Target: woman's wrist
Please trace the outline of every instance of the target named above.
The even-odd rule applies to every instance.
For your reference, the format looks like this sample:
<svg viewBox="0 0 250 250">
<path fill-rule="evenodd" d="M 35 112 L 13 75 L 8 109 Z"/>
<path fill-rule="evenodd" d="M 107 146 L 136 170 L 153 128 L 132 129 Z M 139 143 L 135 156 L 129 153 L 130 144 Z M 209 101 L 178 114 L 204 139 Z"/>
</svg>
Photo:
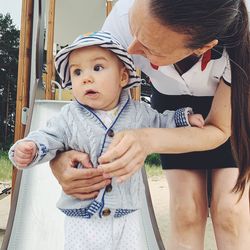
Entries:
<svg viewBox="0 0 250 250">
<path fill-rule="evenodd" d="M 159 143 L 157 143 L 159 134 L 162 130 L 163 129 L 153 128 L 141 128 L 143 129 L 139 129 L 140 133 L 141 133 L 140 138 L 142 142 L 142 146 L 143 144 L 147 155 L 154 153 L 158 153 L 157 152 L 159 149 Z M 156 131 L 159 130 L 161 131 Z"/>
</svg>

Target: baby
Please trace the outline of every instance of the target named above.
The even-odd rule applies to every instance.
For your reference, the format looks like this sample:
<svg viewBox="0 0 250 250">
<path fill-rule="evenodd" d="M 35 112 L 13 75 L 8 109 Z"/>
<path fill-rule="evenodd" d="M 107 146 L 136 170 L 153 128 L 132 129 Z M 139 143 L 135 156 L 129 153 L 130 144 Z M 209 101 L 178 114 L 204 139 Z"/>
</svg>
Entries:
<svg viewBox="0 0 250 250">
<path fill-rule="evenodd" d="M 58 115 L 49 120 L 45 128 L 32 132 L 25 138 L 16 142 L 9 151 L 9 157 L 15 166 L 22 169 L 53 159 L 58 151 L 64 151 L 72 149 L 88 153 L 94 167 L 98 167 L 98 159 L 108 147 L 115 133 L 122 130 L 146 127 L 162 127 L 195 126 L 202 127 L 204 123 L 202 116 L 198 114 L 192 114 L 191 108 L 182 108 L 176 111 L 166 111 L 160 114 L 144 103 L 133 101 L 128 90 L 142 81 L 136 74 L 135 68 L 131 57 L 116 39 L 109 33 L 101 31 L 84 36 L 80 36 L 70 45 L 58 52 L 55 61 L 56 69 L 61 79 L 64 87 L 72 86 L 72 90 L 75 100 L 64 106 Z M 86 250 L 101 249 L 114 249 L 118 250 L 131 249 L 143 249 L 141 237 L 139 218 L 140 201 L 144 187 L 141 171 L 137 171 L 129 180 L 118 184 L 113 178 L 110 185 L 100 191 L 96 199 L 80 200 L 62 193 L 61 197 L 57 204 L 58 208 L 67 215 L 65 221 L 65 249 L 82 249 Z"/>
</svg>

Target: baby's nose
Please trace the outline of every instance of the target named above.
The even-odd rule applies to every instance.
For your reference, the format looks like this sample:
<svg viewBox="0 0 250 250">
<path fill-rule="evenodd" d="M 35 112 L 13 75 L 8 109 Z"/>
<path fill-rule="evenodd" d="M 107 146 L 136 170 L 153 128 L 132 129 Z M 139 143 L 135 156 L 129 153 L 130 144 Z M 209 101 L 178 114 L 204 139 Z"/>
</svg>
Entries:
<svg viewBox="0 0 250 250">
<path fill-rule="evenodd" d="M 85 76 L 83 80 L 83 84 L 89 84 L 93 82 L 93 80 L 91 76 Z"/>
</svg>

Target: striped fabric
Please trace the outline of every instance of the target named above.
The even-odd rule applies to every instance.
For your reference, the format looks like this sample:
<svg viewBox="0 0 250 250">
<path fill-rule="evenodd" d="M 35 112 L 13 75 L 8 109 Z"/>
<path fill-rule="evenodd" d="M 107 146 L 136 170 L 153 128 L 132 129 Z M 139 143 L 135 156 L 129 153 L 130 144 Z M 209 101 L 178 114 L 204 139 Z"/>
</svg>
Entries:
<svg viewBox="0 0 250 250">
<path fill-rule="evenodd" d="M 96 207 L 93 209 L 97 211 L 94 211 L 90 208 L 69 209 L 59 209 L 66 215 L 72 217 L 81 217 L 87 219 L 89 219 L 101 208 L 96 206 Z M 115 218 L 119 218 L 129 214 L 137 210 L 138 209 L 116 209 L 112 215 Z M 99 217 L 102 218 L 102 215 L 100 211 L 99 213 Z"/>
<path fill-rule="evenodd" d="M 110 33 L 102 31 L 98 31 L 87 35 L 81 35 L 71 44 L 59 51 L 55 58 L 55 66 L 57 71 L 59 75 L 62 80 L 62 88 L 71 88 L 71 83 L 69 71 L 69 63 L 68 58 L 71 51 L 84 47 L 96 45 L 110 50 L 117 55 L 124 64 L 129 71 L 130 77 L 129 83 L 124 87 L 127 88 L 132 87 L 141 84 L 142 80 L 137 76 L 134 64 L 131 57 L 119 42 L 116 38 L 113 37 Z"/>
<path fill-rule="evenodd" d="M 59 209 L 68 216 L 77 217 L 90 218 L 102 207 L 102 203 L 95 201 L 93 202 L 92 202 L 90 206 L 86 208 L 72 209 Z"/>
<path fill-rule="evenodd" d="M 174 117 L 175 123 L 176 123 L 176 127 L 180 127 L 191 126 L 189 122 L 188 115 L 193 114 L 193 112 L 192 108 L 188 107 L 184 107 L 186 108 L 181 108 L 176 110 Z"/>
</svg>

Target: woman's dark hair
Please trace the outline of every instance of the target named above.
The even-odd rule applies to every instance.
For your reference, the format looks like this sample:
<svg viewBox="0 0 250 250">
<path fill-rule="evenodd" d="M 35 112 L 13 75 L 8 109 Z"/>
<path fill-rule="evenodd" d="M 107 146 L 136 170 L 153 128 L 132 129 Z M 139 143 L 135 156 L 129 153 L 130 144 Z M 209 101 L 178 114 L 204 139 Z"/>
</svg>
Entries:
<svg viewBox="0 0 250 250">
<path fill-rule="evenodd" d="M 218 46 L 225 47 L 229 55 L 232 75 L 232 92 L 231 96 L 232 118 L 232 131 L 231 142 L 234 156 L 239 168 L 239 174 L 236 185 L 233 190 L 243 193 L 246 184 L 250 179 L 250 39 L 248 14 L 244 0 L 150 0 L 150 11 L 153 16 L 158 19 L 161 24 L 170 26 L 173 30 L 190 35 L 190 40 L 186 46 L 193 49 L 200 48 L 215 39 L 219 41 Z"/>
</svg>

